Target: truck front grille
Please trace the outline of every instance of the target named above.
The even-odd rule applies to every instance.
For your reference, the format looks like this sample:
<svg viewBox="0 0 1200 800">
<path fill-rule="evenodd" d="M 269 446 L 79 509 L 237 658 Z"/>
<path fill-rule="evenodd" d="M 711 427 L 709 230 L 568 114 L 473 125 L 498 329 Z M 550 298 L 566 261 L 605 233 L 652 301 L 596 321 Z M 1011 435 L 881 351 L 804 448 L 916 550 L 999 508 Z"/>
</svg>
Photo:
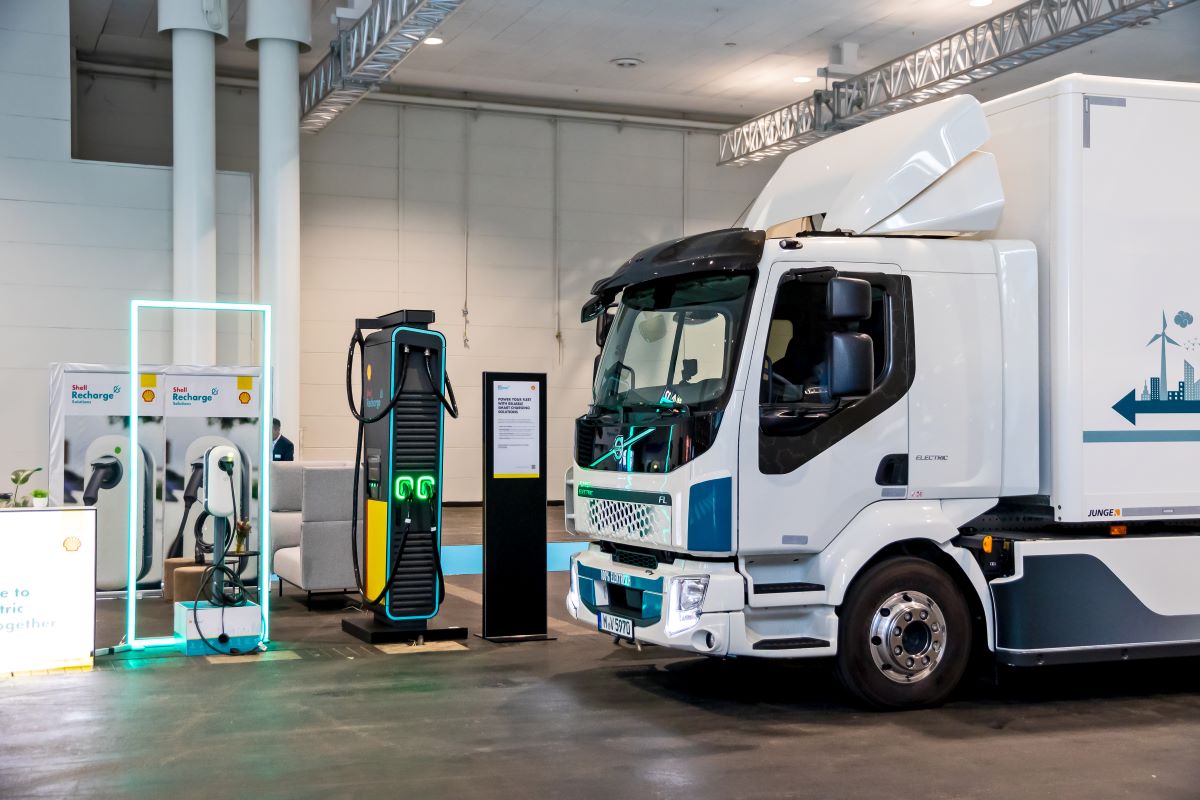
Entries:
<svg viewBox="0 0 1200 800">
<path fill-rule="evenodd" d="M 613 555 L 613 559 L 615 562 L 645 569 L 653 570 L 657 568 L 659 563 L 658 558 L 653 554 L 628 550 L 621 548 L 615 548 Z"/>
<path fill-rule="evenodd" d="M 588 522 L 596 533 L 644 538 L 652 532 L 653 507 L 646 504 L 625 502 L 603 499 L 590 499 L 588 503 Z"/>
</svg>

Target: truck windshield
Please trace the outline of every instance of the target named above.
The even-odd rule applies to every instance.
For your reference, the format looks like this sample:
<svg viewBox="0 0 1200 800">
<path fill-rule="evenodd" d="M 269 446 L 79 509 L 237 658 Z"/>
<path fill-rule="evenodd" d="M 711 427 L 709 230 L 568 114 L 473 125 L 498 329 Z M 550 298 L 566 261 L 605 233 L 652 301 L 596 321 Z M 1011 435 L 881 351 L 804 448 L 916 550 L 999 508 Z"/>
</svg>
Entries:
<svg viewBox="0 0 1200 800">
<path fill-rule="evenodd" d="M 720 274 L 685 278 L 674 278 L 626 288 L 603 351 L 594 386 L 594 404 L 615 409 L 641 406 L 711 408 L 722 402 L 735 359 L 737 341 L 741 333 L 752 280 L 750 274 Z"/>
</svg>

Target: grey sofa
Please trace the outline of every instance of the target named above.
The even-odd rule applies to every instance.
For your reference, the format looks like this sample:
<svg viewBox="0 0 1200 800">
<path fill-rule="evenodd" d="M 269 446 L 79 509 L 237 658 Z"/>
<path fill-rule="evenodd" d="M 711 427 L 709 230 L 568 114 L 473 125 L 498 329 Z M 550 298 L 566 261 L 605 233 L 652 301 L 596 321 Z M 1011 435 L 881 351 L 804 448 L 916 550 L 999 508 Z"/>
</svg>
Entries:
<svg viewBox="0 0 1200 800">
<path fill-rule="evenodd" d="M 356 591 L 350 547 L 350 526 L 353 466 L 338 462 L 278 462 L 272 464 L 272 489 L 271 512 L 273 571 L 281 579 L 280 594 L 285 581 L 310 595 L 316 593 L 347 593 Z M 364 523 L 359 520 L 360 551 Z"/>
</svg>

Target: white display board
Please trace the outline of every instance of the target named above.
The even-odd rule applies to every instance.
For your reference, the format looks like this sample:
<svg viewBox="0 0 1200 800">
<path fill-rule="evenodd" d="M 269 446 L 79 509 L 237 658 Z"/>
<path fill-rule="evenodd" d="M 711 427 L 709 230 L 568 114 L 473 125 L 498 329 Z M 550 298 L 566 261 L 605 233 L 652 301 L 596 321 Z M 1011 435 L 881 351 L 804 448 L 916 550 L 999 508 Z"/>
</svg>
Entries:
<svg viewBox="0 0 1200 800">
<path fill-rule="evenodd" d="M 91 667 L 93 660 L 95 620 L 96 512 L 94 508 L 0 509 L 0 674 Z"/>
<path fill-rule="evenodd" d="M 493 451 L 493 478 L 536 478 L 540 476 L 539 414 L 540 403 L 538 383 L 533 382 L 493 381 L 493 407 L 491 411 L 494 424 Z"/>
</svg>

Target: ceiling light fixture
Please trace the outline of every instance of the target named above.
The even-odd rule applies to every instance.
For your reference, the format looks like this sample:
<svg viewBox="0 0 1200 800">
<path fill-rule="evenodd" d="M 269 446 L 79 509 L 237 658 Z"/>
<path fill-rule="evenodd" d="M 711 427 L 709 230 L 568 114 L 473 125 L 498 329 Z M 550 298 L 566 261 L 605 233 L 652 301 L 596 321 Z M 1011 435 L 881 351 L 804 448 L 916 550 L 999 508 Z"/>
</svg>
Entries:
<svg viewBox="0 0 1200 800">
<path fill-rule="evenodd" d="M 634 68 L 644 63 L 642 59 L 631 57 L 623 57 L 619 58 L 611 59 L 610 63 L 621 69 L 629 69 Z"/>
<path fill-rule="evenodd" d="M 986 7 L 992 4 L 993 0 L 969 0 L 969 6 L 977 8 L 981 8 Z"/>
<path fill-rule="evenodd" d="M 440 45 L 444 43 L 444 39 L 435 36 L 431 36 L 425 38 L 423 43 L 429 45 Z"/>
<path fill-rule="evenodd" d="M 799 84 L 803 84 L 811 82 L 812 78 L 808 76 L 797 76 L 793 78 L 793 82 Z"/>
</svg>

